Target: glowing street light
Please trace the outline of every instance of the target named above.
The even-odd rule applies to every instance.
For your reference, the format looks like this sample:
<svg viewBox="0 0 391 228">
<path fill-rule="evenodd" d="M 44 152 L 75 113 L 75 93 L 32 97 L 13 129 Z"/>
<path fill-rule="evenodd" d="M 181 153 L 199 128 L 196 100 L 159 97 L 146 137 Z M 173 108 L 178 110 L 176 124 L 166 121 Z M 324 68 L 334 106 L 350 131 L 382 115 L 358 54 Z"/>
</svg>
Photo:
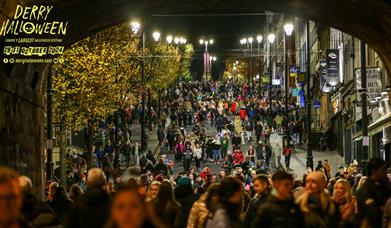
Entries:
<svg viewBox="0 0 391 228">
<path fill-rule="evenodd" d="M 133 21 L 133 23 L 132 21 L 130 25 L 131 27 L 131 31 L 135 34 L 137 34 L 141 27 L 141 24 L 139 22 L 135 21 Z"/>
<path fill-rule="evenodd" d="M 252 44 L 253 41 L 253 37 L 250 37 L 247 39 L 250 44 Z"/>
<path fill-rule="evenodd" d="M 275 35 L 271 33 L 272 34 L 269 34 L 267 38 L 270 44 L 273 44 L 275 39 Z"/>
<path fill-rule="evenodd" d="M 169 34 L 166 38 L 166 42 L 169 44 L 171 44 L 173 40 L 173 37 L 170 35 Z"/>
<path fill-rule="evenodd" d="M 157 31 L 152 34 L 152 35 L 154 39 L 156 42 L 159 41 L 161 35 L 159 31 L 158 33 Z"/>
<path fill-rule="evenodd" d="M 263 39 L 262 35 L 258 35 L 257 38 L 258 43 L 261 43 Z"/>
<path fill-rule="evenodd" d="M 291 36 L 292 32 L 293 32 L 294 26 L 292 23 L 288 23 L 284 25 L 284 29 L 287 36 Z"/>
<path fill-rule="evenodd" d="M 179 44 L 180 40 L 180 38 L 179 37 L 175 37 L 174 39 L 174 43 L 177 44 Z"/>
</svg>

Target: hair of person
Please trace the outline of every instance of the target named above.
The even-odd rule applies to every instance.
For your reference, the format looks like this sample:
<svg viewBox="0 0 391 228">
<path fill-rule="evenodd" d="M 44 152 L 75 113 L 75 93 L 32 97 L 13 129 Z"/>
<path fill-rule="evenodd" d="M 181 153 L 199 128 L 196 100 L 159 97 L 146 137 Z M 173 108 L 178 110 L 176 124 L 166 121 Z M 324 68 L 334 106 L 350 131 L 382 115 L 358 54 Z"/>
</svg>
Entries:
<svg viewBox="0 0 391 228">
<path fill-rule="evenodd" d="M 292 175 L 286 172 L 282 171 L 279 171 L 273 174 L 271 180 L 272 178 L 272 182 L 275 182 L 283 180 L 289 180 L 293 181 L 294 179 Z"/>
<path fill-rule="evenodd" d="M 30 178 L 26 176 L 21 176 L 17 179 L 19 180 L 19 184 L 22 189 L 25 192 L 29 192 L 29 194 L 32 190 L 32 182 Z"/>
<path fill-rule="evenodd" d="M 264 174 L 259 174 L 255 176 L 252 181 L 254 183 L 256 181 L 258 181 L 266 183 L 268 187 L 270 185 L 268 176 Z"/>
<path fill-rule="evenodd" d="M 17 180 L 18 180 L 18 174 L 13 169 L 6 167 L 1 167 L 0 165 L 0 184 L 6 184 L 12 181 Z"/>
<path fill-rule="evenodd" d="M 81 195 L 82 193 L 83 195 L 83 190 L 81 188 L 79 184 L 73 184 L 70 188 L 70 193 L 74 193 L 74 194 L 76 197 Z"/>
<path fill-rule="evenodd" d="M 157 181 L 153 181 L 149 186 L 149 190 L 151 187 L 152 186 L 159 186 L 160 188 L 161 182 Z"/>
<path fill-rule="evenodd" d="M 219 197 L 219 190 L 220 184 L 214 183 L 208 187 L 208 188 L 205 194 L 206 194 L 206 200 L 205 198 L 206 206 L 209 210 L 210 209 L 212 205 L 210 205 L 214 203 L 213 201 L 212 203 L 212 198 L 215 197 Z"/>
<path fill-rule="evenodd" d="M 155 200 L 156 210 L 157 211 L 161 212 L 169 201 L 175 204 L 179 205 L 179 204 L 175 199 L 173 190 L 170 182 L 164 181 L 163 182 L 160 186 L 158 193 Z"/>
<path fill-rule="evenodd" d="M 89 170 L 87 174 L 87 187 L 92 188 L 102 188 L 106 183 L 106 177 L 104 173 L 101 169 L 97 168 L 93 168 Z"/>
<path fill-rule="evenodd" d="M 143 204 L 144 202 L 144 196 L 140 191 L 140 189 L 138 185 L 131 184 L 127 183 L 120 183 L 116 191 L 112 200 L 114 200 L 117 195 L 124 192 L 132 192 L 136 193 L 136 195 L 140 200 Z"/>
<path fill-rule="evenodd" d="M 238 191 L 242 189 L 243 187 L 242 183 L 236 178 L 231 177 L 227 177 L 221 181 L 218 191 L 218 194 L 220 198 L 222 201 L 226 201 Z"/>
<path fill-rule="evenodd" d="M 371 176 L 374 172 L 375 171 L 382 167 L 385 167 L 386 165 L 385 161 L 383 159 L 375 157 L 375 158 L 370 159 L 367 165 L 368 175 L 369 176 Z"/>
<path fill-rule="evenodd" d="M 347 202 L 350 202 L 352 198 L 352 195 L 351 186 L 348 180 L 344 179 L 338 179 L 335 184 L 334 187 L 333 197 L 334 195 L 335 197 L 335 188 L 338 184 L 342 184 L 344 189 L 345 189 L 345 196 L 344 196 Z"/>
<path fill-rule="evenodd" d="M 58 182 L 52 182 L 51 184 L 50 182 L 49 188 L 54 188 L 56 191 L 60 186 Z"/>
</svg>

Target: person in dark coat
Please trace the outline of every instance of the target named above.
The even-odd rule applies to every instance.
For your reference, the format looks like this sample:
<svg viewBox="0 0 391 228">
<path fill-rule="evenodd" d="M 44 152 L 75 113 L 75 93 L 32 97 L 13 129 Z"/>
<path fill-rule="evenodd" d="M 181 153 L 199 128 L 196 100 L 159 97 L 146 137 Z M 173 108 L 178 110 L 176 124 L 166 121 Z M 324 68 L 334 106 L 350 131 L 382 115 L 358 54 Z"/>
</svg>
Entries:
<svg viewBox="0 0 391 228">
<path fill-rule="evenodd" d="M 160 125 L 159 124 L 157 131 L 157 135 L 159 143 L 159 145 L 161 145 L 165 137 L 164 130 L 164 128 Z"/>
<path fill-rule="evenodd" d="M 383 212 L 382 208 L 384 207 L 391 193 L 389 180 L 387 178 L 386 166 L 385 161 L 379 158 L 372 158 L 368 163 L 367 167 L 368 173 L 368 179 L 364 183 L 357 192 L 357 203 L 359 214 L 366 218 L 368 222 L 371 227 L 381 227 L 382 216 Z"/>
<path fill-rule="evenodd" d="M 251 227 L 251 224 L 255 221 L 257 213 L 258 208 L 263 205 L 267 198 L 269 194 L 269 190 L 270 184 L 268 178 L 268 176 L 263 174 L 259 174 L 261 175 L 258 175 L 252 180 L 253 188 L 255 195 L 251 200 L 247 209 L 247 210 L 244 221 L 244 227 Z"/>
<path fill-rule="evenodd" d="M 50 206 L 50 207 L 56 214 L 61 221 L 64 221 L 72 206 L 72 201 L 68 199 L 68 198 L 63 187 L 57 187 L 53 195 L 53 198 L 46 203 Z"/>
<path fill-rule="evenodd" d="M 180 221 L 180 227 L 186 227 L 188 218 L 190 213 L 190 211 L 193 205 L 198 199 L 197 195 L 195 195 L 192 187 L 191 180 L 191 179 L 187 177 L 183 177 L 178 180 L 178 185 L 175 189 L 174 192 L 175 198 L 181 205 L 182 211 L 182 215 Z"/>
<path fill-rule="evenodd" d="M 23 203 L 21 212 L 24 219 L 33 225 L 33 227 L 39 228 L 44 227 L 57 227 L 61 225 L 61 223 L 56 214 L 46 203 L 38 199 L 35 195 L 31 193 L 32 189 L 32 183 L 29 177 L 23 176 L 19 176 L 19 184 L 23 191 L 24 196 L 23 197 Z"/>
<path fill-rule="evenodd" d="M 241 142 L 241 138 L 238 134 L 234 133 L 234 136 L 232 138 L 232 144 L 234 148 L 236 148 L 240 146 Z"/>
<path fill-rule="evenodd" d="M 147 157 L 147 159 L 151 161 L 154 166 L 156 163 L 156 161 L 155 156 L 154 156 L 152 151 L 150 150 L 148 150 Z"/>
<path fill-rule="evenodd" d="M 166 177 L 170 176 L 169 175 L 169 169 L 167 165 L 163 163 L 165 162 L 164 161 L 163 158 L 160 158 L 157 165 L 155 166 L 154 170 L 154 174 L 155 176 L 160 174 Z"/>
<path fill-rule="evenodd" d="M 97 168 L 93 168 L 88 171 L 87 178 L 87 189 L 85 193 L 79 198 L 75 201 L 65 225 L 66 228 L 71 228 L 102 227 L 105 223 L 110 213 L 109 214 L 110 204 L 109 206 L 110 197 L 108 193 L 104 188 L 106 184 L 106 178 L 102 170 Z"/>
<path fill-rule="evenodd" d="M 258 209 L 256 218 L 252 226 L 254 228 L 262 227 L 263 228 L 273 227 L 274 228 L 281 228 L 285 227 L 298 228 L 305 227 L 304 218 L 300 210 L 299 206 L 295 204 L 291 192 L 293 184 L 293 177 L 288 173 L 279 171 L 272 176 L 273 187 L 275 191 L 271 194 L 268 197 L 261 207 Z"/>
</svg>

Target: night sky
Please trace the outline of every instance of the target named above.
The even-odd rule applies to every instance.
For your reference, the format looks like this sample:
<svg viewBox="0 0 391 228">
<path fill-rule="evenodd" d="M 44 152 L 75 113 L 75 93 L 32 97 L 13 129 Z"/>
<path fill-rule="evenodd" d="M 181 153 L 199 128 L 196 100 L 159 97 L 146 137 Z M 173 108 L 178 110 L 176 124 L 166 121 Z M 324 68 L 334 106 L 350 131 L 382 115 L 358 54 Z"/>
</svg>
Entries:
<svg viewBox="0 0 391 228">
<path fill-rule="evenodd" d="M 225 65 L 223 61 L 229 56 L 234 55 L 239 55 L 243 54 L 239 41 L 243 38 L 252 35 L 255 40 L 256 35 L 264 31 L 265 17 L 264 15 L 259 14 L 257 15 L 156 15 L 151 18 L 151 27 L 159 30 L 164 38 L 169 34 L 176 35 L 181 35 L 187 38 L 187 41 L 192 43 L 195 49 L 195 54 L 191 69 L 192 73 L 196 74 L 199 79 L 202 76 L 203 68 L 202 54 L 204 50 L 204 46 L 199 44 L 199 38 L 210 38 L 214 39 L 214 44 L 209 50 L 212 55 L 216 55 L 218 59 L 216 63 L 213 64 L 213 76 L 216 77 L 224 72 Z"/>
</svg>

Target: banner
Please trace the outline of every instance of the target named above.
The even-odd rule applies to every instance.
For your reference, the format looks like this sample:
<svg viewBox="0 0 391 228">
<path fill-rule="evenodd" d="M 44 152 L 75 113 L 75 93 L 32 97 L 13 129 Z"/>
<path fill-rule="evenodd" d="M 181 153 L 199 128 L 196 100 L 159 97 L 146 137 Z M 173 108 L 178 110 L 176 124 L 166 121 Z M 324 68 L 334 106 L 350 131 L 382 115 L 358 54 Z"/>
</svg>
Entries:
<svg viewBox="0 0 391 228">
<path fill-rule="evenodd" d="M 381 79 L 380 68 L 376 67 L 370 67 L 366 69 L 367 83 L 367 102 L 374 101 L 376 97 L 380 95 L 381 93 L 382 86 Z M 362 118 L 361 101 L 361 95 L 358 91 L 362 88 L 361 85 L 361 68 L 357 68 L 355 71 L 356 86 L 357 96 L 357 100 L 356 105 L 357 103 L 358 107 L 356 107 L 356 121 Z M 369 111 L 369 105 L 368 108 L 367 113 L 371 113 Z"/>
<path fill-rule="evenodd" d="M 332 86 L 334 86 L 338 84 L 339 80 L 339 50 L 337 49 L 327 49 L 326 51 L 326 55 L 327 73 L 328 83 Z"/>
<path fill-rule="evenodd" d="M 325 92 L 324 87 L 327 86 L 327 64 L 326 59 L 321 59 L 320 61 L 320 65 L 319 69 L 320 73 L 320 90 L 323 92 Z"/>
<path fill-rule="evenodd" d="M 380 95 L 382 87 L 380 68 L 375 67 L 377 68 L 367 68 L 366 72 L 367 88 L 367 97 L 368 101 L 374 101 L 376 97 L 376 96 Z M 357 90 L 361 89 L 361 68 L 359 68 L 355 70 L 356 82 L 356 88 Z M 360 97 L 358 93 L 357 100 L 361 102 L 361 95 Z"/>
</svg>

